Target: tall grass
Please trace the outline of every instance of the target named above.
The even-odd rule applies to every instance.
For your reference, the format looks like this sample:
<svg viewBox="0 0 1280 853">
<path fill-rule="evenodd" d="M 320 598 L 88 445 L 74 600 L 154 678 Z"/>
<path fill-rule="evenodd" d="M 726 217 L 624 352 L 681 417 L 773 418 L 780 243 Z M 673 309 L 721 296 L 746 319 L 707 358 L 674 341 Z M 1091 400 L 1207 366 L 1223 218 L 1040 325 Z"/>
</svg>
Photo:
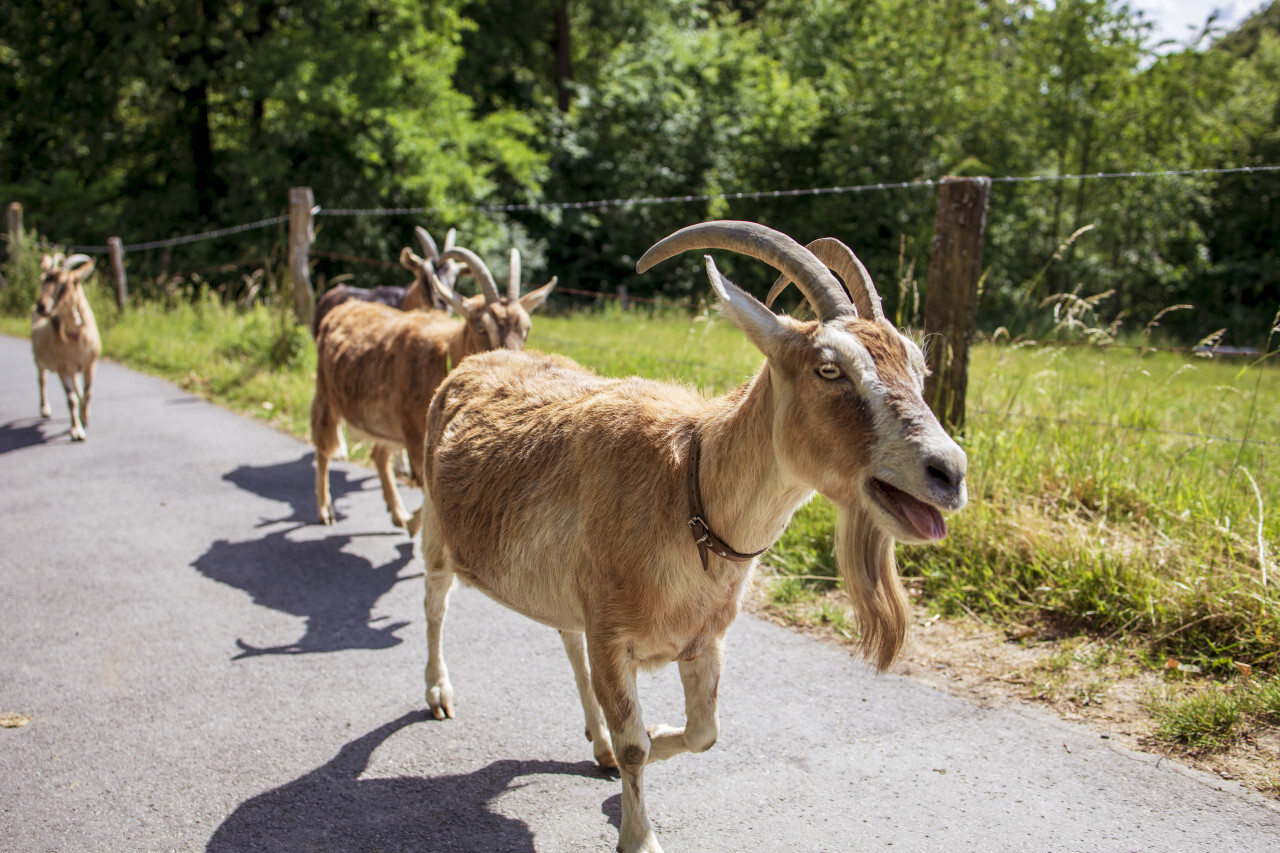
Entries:
<svg viewBox="0 0 1280 853">
<path fill-rule="evenodd" d="M 970 456 L 971 506 L 952 524 L 952 535 L 939 549 L 904 551 L 904 570 L 924 578 L 924 595 L 945 612 L 980 611 L 1002 620 L 1040 620 L 1058 628 L 1141 638 L 1148 646 L 1227 672 L 1234 660 L 1273 668 L 1280 643 L 1280 599 L 1266 571 L 1280 537 L 1280 520 L 1269 508 L 1280 505 L 1280 420 L 1258 416 L 1280 406 L 1280 380 L 1268 363 L 1206 361 L 1170 353 L 1054 348 L 985 348 L 975 353 L 970 401 L 973 415 L 964 441 Z"/>
</svg>

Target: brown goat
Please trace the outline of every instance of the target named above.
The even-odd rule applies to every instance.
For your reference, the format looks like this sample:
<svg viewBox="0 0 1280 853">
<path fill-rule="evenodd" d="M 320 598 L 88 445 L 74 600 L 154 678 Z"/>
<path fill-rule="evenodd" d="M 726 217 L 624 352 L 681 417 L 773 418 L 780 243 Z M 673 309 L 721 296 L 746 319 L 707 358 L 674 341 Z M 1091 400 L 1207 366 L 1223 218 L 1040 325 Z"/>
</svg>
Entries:
<svg viewBox="0 0 1280 853">
<path fill-rule="evenodd" d="M 542 304 L 556 284 L 556 280 L 520 297 L 519 252 L 512 251 L 512 274 L 506 297 L 499 296 L 493 277 L 478 257 L 466 249 L 450 248 L 440 255 L 442 263 L 460 261 L 480 281 L 482 293 L 463 299 L 437 276 L 430 276 L 433 289 L 461 315 L 457 320 L 438 311 L 405 312 L 371 302 L 351 301 L 334 308 L 325 317 L 318 330 L 316 391 L 311 408 L 311 432 L 316 451 L 316 499 L 321 522 L 332 525 L 334 517 L 328 483 L 328 463 L 341 446 L 340 422 L 345 421 L 356 432 L 374 441 L 372 455 L 393 524 L 417 532 L 417 515 L 410 517 L 400 498 L 391 469 L 392 452 L 404 447 L 408 452 L 411 475 L 416 484 L 422 482 L 422 456 L 428 408 L 434 392 L 451 367 L 471 355 L 495 348 L 521 349 L 531 327 L 529 314 Z"/>
<path fill-rule="evenodd" d="M 779 315 L 720 275 L 708 256 L 707 271 L 725 314 L 767 357 L 753 379 L 727 395 L 710 400 L 685 387 L 643 379 L 604 379 L 566 359 L 529 352 L 493 352 L 469 358 L 444 381 L 432 402 L 428 425 L 422 519 L 428 650 L 426 698 L 435 717 L 454 716 L 453 691 L 441 649 L 442 625 L 455 577 L 497 601 L 560 631 L 573 668 L 596 760 L 622 774 L 621 852 L 661 850 L 645 812 L 642 783 L 646 763 L 711 747 L 718 735 L 717 699 L 724 631 L 736 616 L 757 556 L 780 537 L 796 509 L 818 491 L 837 505 L 836 552 L 840 572 L 859 619 L 863 652 L 881 669 L 893 661 L 904 639 L 909 613 L 894 563 L 894 540 L 917 543 L 940 539 L 947 533 L 943 515 L 965 504 L 965 454 L 945 433 L 922 398 L 925 363 L 919 348 L 885 320 L 869 278 L 847 247 L 831 239 L 812 250 L 755 223 L 713 222 L 682 229 L 651 248 L 638 263 L 639 272 L 686 249 L 723 248 L 766 260 L 799 286 L 819 317 L 809 323 Z M 677 661 L 686 696 L 686 727 L 644 726 L 636 685 L 636 673 Z M 855 297 L 847 296 L 831 269 L 843 274 Z"/>
<path fill-rule="evenodd" d="M 101 342 L 94 315 L 83 291 L 83 283 L 94 270 L 94 262 L 85 255 L 74 255 L 63 261 L 62 256 L 44 254 L 41 261 L 42 276 L 40 293 L 33 311 L 31 323 L 31 340 L 37 371 L 41 416 L 48 419 L 51 415 L 45 384 L 45 371 L 50 370 L 58 374 L 65 391 L 71 420 L 70 438 L 74 441 L 84 441 L 89 420 L 89 406 L 96 362 L 101 352 Z M 77 389 L 76 374 L 83 376 L 83 389 Z"/>
</svg>

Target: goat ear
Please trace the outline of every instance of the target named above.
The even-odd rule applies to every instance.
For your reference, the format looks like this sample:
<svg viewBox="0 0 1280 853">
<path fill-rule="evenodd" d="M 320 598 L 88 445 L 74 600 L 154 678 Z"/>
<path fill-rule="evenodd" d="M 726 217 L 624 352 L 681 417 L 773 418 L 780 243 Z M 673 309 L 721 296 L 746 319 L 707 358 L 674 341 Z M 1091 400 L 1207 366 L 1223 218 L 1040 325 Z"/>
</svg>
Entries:
<svg viewBox="0 0 1280 853">
<path fill-rule="evenodd" d="M 705 259 L 708 278 L 720 301 L 721 307 L 726 317 L 746 334 L 756 347 L 767 357 L 774 356 L 786 340 L 790 338 L 791 332 L 769 308 L 745 291 L 726 279 L 720 274 L 711 257 L 707 255 Z"/>
<path fill-rule="evenodd" d="M 42 255 L 41 262 L 41 268 L 42 272 L 48 272 L 55 267 L 54 259 L 50 254 L 46 253 Z"/>
<path fill-rule="evenodd" d="M 88 279 L 92 275 L 97 262 L 91 259 L 77 267 L 72 271 L 77 279 L 82 282 Z"/>
<path fill-rule="evenodd" d="M 543 304 L 558 282 L 558 277 L 554 277 L 545 285 L 524 295 L 519 298 L 519 302 L 523 309 L 528 313 L 532 313 Z"/>
</svg>

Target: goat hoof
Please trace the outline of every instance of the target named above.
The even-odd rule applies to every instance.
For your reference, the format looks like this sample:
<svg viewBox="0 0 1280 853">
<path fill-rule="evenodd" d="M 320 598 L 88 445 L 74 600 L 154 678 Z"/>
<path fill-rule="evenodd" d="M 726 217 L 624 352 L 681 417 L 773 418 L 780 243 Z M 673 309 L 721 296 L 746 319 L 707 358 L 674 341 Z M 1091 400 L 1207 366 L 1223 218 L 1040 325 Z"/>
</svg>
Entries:
<svg viewBox="0 0 1280 853">
<path fill-rule="evenodd" d="M 84 441 L 86 438 L 86 433 L 82 430 L 78 431 L 72 430 L 70 435 L 71 441 Z"/>
<path fill-rule="evenodd" d="M 319 511 L 320 522 L 324 525 L 329 526 L 335 524 L 334 516 L 332 510 L 328 508 L 326 508 Z"/>
<path fill-rule="evenodd" d="M 664 853 L 653 832 L 649 831 L 636 843 L 629 843 L 620 841 L 616 848 L 619 853 Z"/>
<path fill-rule="evenodd" d="M 42 408 L 40 411 L 40 415 L 42 419 L 47 419 L 51 418 L 51 409 L 47 408 Z"/>
<path fill-rule="evenodd" d="M 453 702 L 453 692 L 450 685 L 434 686 L 428 690 L 427 699 L 432 715 L 439 720 L 455 717 Z"/>
</svg>

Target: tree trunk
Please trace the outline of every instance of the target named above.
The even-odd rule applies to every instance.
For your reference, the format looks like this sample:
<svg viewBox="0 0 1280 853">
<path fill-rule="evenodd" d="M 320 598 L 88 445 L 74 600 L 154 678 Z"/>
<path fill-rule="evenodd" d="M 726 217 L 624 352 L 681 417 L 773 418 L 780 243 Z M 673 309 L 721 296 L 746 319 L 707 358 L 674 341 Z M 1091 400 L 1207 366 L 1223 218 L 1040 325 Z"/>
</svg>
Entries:
<svg viewBox="0 0 1280 853">
<path fill-rule="evenodd" d="M 563 113 L 568 113 L 570 102 L 569 84 L 572 80 L 572 72 L 570 46 L 570 30 L 568 10 L 569 0 L 560 0 L 556 13 L 556 26 L 557 36 L 556 43 L 558 108 Z"/>
<path fill-rule="evenodd" d="M 217 196 L 214 155 L 210 125 L 208 83 L 202 80 L 185 91 L 185 102 L 194 175 L 193 184 L 197 214 L 202 221 L 211 222 L 214 217 L 214 206 Z"/>
</svg>

